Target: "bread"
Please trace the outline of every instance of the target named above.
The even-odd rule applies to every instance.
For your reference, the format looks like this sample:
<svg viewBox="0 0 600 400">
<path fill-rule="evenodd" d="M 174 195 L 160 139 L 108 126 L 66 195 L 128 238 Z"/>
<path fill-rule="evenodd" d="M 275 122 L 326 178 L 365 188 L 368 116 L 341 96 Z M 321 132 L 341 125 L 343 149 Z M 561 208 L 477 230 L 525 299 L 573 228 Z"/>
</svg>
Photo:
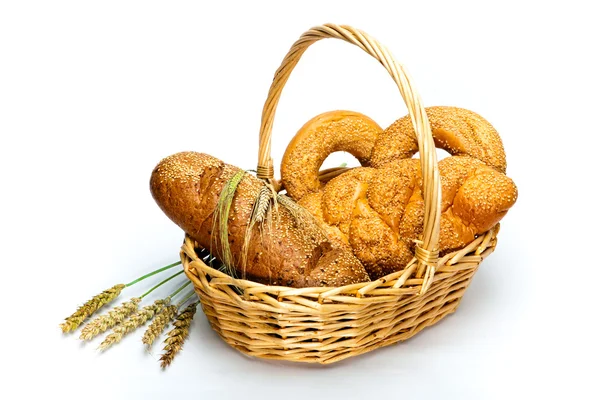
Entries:
<svg viewBox="0 0 600 400">
<path fill-rule="evenodd" d="M 403 268 L 413 258 L 415 241 L 422 235 L 424 202 L 421 191 L 422 184 L 419 159 L 406 159 L 392 162 L 368 175 L 357 174 L 362 168 L 356 169 L 341 175 L 327 184 L 323 192 L 321 205 L 325 223 L 340 227 L 341 232 L 346 234 L 354 253 L 364 265 L 372 280 Z M 463 156 L 456 156 L 443 159 L 439 163 L 442 188 L 442 209 L 439 248 L 441 254 L 463 247 L 499 222 L 516 200 L 517 194 L 516 187 L 510 178 L 478 160 Z M 344 202 L 336 201 L 335 196 L 328 196 L 329 192 L 346 192 L 347 187 L 341 190 L 340 186 L 347 186 L 350 174 L 367 178 L 352 182 L 359 195 Z M 341 219 L 327 218 L 328 215 L 345 214 Z"/>
<path fill-rule="evenodd" d="M 266 284 L 294 287 L 341 286 L 370 280 L 364 268 L 349 249 L 334 247 L 316 223 L 300 226 L 290 210 L 280 204 L 277 208 L 269 207 L 266 223 L 254 225 L 250 230 L 251 238 L 246 249 L 244 243 L 254 204 L 264 183 L 250 174 L 245 173 L 235 191 L 227 225 L 233 266 L 237 276 Z M 150 184 L 152 195 L 165 214 L 203 247 L 212 251 L 218 258 L 223 259 L 223 245 L 220 241 L 219 225 L 214 223 L 215 210 L 223 188 L 240 169 L 225 163 L 209 155 L 192 152 L 184 152 L 167 157 L 158 164 L 152 173 Z M 244 261 L 242 254 L 248 254 Z"/>
<path fill-rule="evenodd" d="M 293 199 L 299 199 L 312 192 L 318 191 L 321 186 L 318 176 L 319 169 L 329 154 L 339 151 L 344 151 L 354 155 L 363 166 L 368 166 L 374 144 L 382 129 L 377 123 L 362 114 L 350 111 L 340 110 L 320 114 L 306 123 L 294 137 L 288 146 L 282 159 L 281 170 L 282 181 L 285 182 L 286 191 Z M 303 179 L 297 179 L 300 175 Z"/>
<path fill-rule="evenodd" d="M 498 133 L 490 123 L 482 117 L 472 111 L 457 107 L 438 106 L 425 108 L 428 117 L 436 147 L 444 149 L 452 155 L 466 155 L 479 160 L 503 173 L 506 171 L 506 158 L 502 142 Z M 419 151 L 412 122 L 408 115 L 397 120 L 378 137 L 369 160 L 370 164 L 374 167 L 381 167 L 391 161 L 409 158 Z"/>
<path fill-rule="evenodd" d="M 309 209 L 324 226 L 331 242 L 340 246 L 350 246 L 354 254 L 364 265 L 372 280 L 404 268 L 413 256 L 415 243 L 422 233 L 424 214 L 424 202 L 421 191 L 422 184 L 419 160 L 410 158 L 417 150 L 412 127 L 405 116 L 378 135 L 372 147 L 372 157 L 362 162 L 371 166 L 352 169 L 318 187 L 310 186 L 310 191 L 296 201 Z M 449 107 L 426 109 L 436 135 L 436 143 L 457 155 L 440 160 L 439 166 L 442 188 L 442 210 L 439 249 L 442 254 L 463 247 L 498 223 L 517 199 L 517 190 L 512 180 L 503 173 L 506 167 L 504 151 L 498 134 L 485 120 L 471 111 Z M 300 170 L 293 176 L 281 174 L 284 188 L 304 186 L 297 181 L 309 182 L 315 179 L 312 165 L 310 169 Z M 308 123 L 290 145 L 292 147 L 304 140 L 316 143 L 323 142 L 323 129 L 312 129 Z M 346 137 L 345 125 L 340 122 L 336 137 L 341 140 Z M 296 154 L 289 147 L 285 154 Z"/>
</svg>

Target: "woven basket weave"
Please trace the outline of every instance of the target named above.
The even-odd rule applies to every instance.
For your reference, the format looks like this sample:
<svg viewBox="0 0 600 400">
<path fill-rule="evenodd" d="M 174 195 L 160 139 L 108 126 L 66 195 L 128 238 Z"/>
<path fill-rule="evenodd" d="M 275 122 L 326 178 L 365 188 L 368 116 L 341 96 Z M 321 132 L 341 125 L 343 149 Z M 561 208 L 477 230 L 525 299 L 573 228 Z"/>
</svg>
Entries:
<svg viewBox="0 0 600 400">
<path fill-rule="evenodd" d="M 263 110 L 261 127 L 257 175 L 279 190 L 281 185 L 273 179 L 273 163 L 271 157 L 271 133 L 276 108 L 285 83 L 304 52 L 312 43 L 325 38 L 337 38 L 356 45 L 375 58 L 385 67 L 397 85 L 408 109 L 417 136 L 423 180 L 423 192 L 425 207 L 423 235 L 415 250 L 415 257 L 404 269 L 374 281 L 338 287 L 295 288 L 265 285 L 247 280 L 236 279 L 205 264 L 197 254 L 198 244 L 187 236 L 182 247 L 181 256 L 186 274 L 193 283 L 211 327 L 228 343 L 245 354 L 265 358 L 305 362 L 331 363 L 407 339 L 456 310 L 465 291 L 480 263 L 494 250 L 499 226 L 480 236 L 464 248 L 439 258 L 437 250 L 439 235 L 441 208 L 441 190 L 435 148 L 427 116 L 410 78 L 402 66 L 394 60 L 388 50 L 367 34 L 351 27 L 327 24 L 310 29 L 292 46 L 276 73 Z M 321 177 L 328 179 L 340 171 L 327 170 Z"/>
</svg>

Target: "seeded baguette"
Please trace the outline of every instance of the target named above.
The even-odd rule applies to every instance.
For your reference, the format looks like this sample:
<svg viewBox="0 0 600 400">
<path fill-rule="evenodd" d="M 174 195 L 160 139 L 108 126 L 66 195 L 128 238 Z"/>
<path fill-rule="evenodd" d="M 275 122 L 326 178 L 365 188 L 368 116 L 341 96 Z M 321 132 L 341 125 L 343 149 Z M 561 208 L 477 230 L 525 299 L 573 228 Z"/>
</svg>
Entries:
<svg viewBox="0 0 600 400">
<path fill-rule="evenodd" d="M 305 226 L 299 227 L 291 213 L 283 206 L 271 207 L 263 223 L 255 224 L 251 231 L 252 236 L 248 247 L 246 264 L 242 263 L 243 246 L 254 203 L 265 183 L 250 174 L 245 174 L 236 190 L 231 207 L 228 222 L 229 244 L 237 277 L 247 279 L 266 284 L 294 287 L 341 286 L 370 280 L 359 260 L 347 249 L 334 247 L 315 222 L 310 230 Z M 194 152 L 183 152 L 167 157 L 156 166 L 151 175 L 150 186 L 153 197 L 165 214 L 203 247 L 212 251 L 215 256 L 222 259 L 219 226 L 213 223 L 213 218 L 220 194 L 224 186 L 240 169 L 208 155 Z"/>
</svg>

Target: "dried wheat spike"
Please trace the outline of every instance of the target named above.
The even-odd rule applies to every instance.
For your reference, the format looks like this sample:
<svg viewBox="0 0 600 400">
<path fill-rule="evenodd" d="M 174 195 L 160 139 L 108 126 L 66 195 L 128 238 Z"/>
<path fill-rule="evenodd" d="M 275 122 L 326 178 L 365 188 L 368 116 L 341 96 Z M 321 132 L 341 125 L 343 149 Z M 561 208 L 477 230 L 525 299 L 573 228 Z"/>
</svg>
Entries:
<svg viewBox="0 0 600 400">
<path fill-rule="evenodd" d="M 107 314 L 99 316 L 87 324 L 81 331 L 80 339 L 89 341 L 98 335 L 115 326 L 123 321 L 127 317 L 136 311 L 141 298 L 133 298 L 128 301 L 124 302 L 119 306 L 114 308 Z"/>
<path fill-rule="evenodd" d="M 271 192 L 268 187 L 262 186 L 259 192 L 252 211 L 252 220 L 257 222 L 262 223 L 266 216 L 268 210 L 271 203 L 272 196 Z"/>
<path fill-rule="evenodd" d="M 172 362 L 175 356 L 181 349 L 189 333 L 189 329 L 197 308 L 198 302 L 194 302 L 188 306 L 179 314 L 173 324 L 174 328 L 168 333 L 168 338 L 163 342 L 167 345 L 164 348 L 164 352 L 161 356 L 160 360 L 162 369 L 168 367 Z"/>
<path fill-rule="evenodd" d="M 322 236 L 326 235 L 325 234 L 321 226 L 310 212 L 303 207 L 297 204 L 294 200 L 287 196 L 282 194 L 277 194 L 277 201 L 286 209 L 287 209 L 294 219 L 296 225 L 299 229 Z"/>
<path fill-rule="evenodd" d="M 142 341 L 146 346 L 149 349 L 156 339 L 163 331 L 169 323 L 175 316 L 177 312 L 177 306 L 171 305 L 162 310 L 155 318 L 147 329 L 143 336 Z"/>
<path fill-rule="evenodd" d="M 159 312 L 168 304 L 169 300 L 165 299 L 161 300 L 157 300 L 152 304 L 144 307 L 131 316 L 130 318 L 124 321 L 113 329 L 111 333 L 106 337 L 99 347 L 99 351 L 104 351 L 113 345 L 121 341 L 124 336 L 132 332 L 144 324 L 149 320 L 153 318 L 156 313 Z"/>
<path fill-rule="evenodd" d="M 97 295 L 79 307 L 75 313 L 65 319 L 65 320 L 60 326 L 64 334 L 65 333 L 76 330 L 85 320 L 96 312 L 100 308 L 114 300 L 126 286 L 123 284 L 118 284 L 108 289 Z"/>
</svg>

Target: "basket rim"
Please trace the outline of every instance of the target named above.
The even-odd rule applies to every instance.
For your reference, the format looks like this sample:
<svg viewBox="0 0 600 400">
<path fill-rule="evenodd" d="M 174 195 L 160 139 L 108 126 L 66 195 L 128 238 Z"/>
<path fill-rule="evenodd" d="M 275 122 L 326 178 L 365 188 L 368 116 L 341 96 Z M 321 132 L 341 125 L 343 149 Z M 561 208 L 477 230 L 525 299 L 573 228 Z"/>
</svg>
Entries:
<svg viewBox="0 0 600 400">
<path fill-rule="evenodd" d="M 230 295 L 237 294 L 229 287 L 235 287 L 242 291 L 242 297 L 247 300 L 253 299 L 275 304 L 285 298 L 292 298 L 297 302 L 309 301 L 311 308 L 315 307 L 315 303 L 321 305 L 329 301 L 341 301 L 356 304 L 381 302 L 406 296 L 421 296 L 428 293 L 421 290 L 425 279 L 414 277 L 417 263 L 415 257 L 401 270 L 394 272 L 376 280 L 337 287 L 314 287 L 296 288 L 284 286 L 268 285 L 245 279 L 235 278 L 210 266 L 206 265 L 197 255 L 195 249 L 199 247 L 195 241 L 186 234 L 181 249 L 180 256 L 187 276 L 195 282 L 199 277 L 203 284 L 221 287 L 229 291 Z M 495 250 L 500 224 L 498 224 L 484 234 L 479 236 L 463 248 L 447 254 L 439 259 L 432 282 L 447 278 L 460 272 L 477 268 L 481 262 Z"/>
</svg>

